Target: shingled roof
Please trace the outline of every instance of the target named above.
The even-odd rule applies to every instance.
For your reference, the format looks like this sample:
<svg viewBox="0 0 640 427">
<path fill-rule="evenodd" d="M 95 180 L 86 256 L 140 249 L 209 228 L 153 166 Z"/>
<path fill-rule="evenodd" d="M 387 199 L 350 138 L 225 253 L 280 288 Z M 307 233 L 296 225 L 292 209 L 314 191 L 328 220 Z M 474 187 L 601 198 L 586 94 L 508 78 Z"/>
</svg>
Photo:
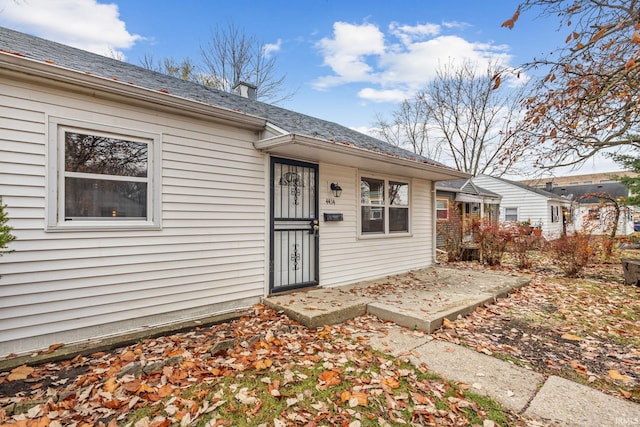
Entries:
<svg viewBox="0 0 640 427">
<path fill-rule="evenodd" d="M 508 180 L 508 179 L 496 177 L 491 176 L 491 178 L 507 183 L 520 188 L 524 190 L 532 192 L 550 199 L 566 201 L 569 200 L 561 196 L 545 190 L 526 185 L 520 182 Z"/>
<path fill-rule="evenodd" d="M 288 133 L 307 136 L 316 139 L 330 141 L 354 146 L 358 148 L 453 170 L 443 164 L 338 124 L 233 94 L 206 87 L 199 84 L 179 79 L 124 62 L 5 28 L 0 27 L 0 53 L 16 55 L 44 63 L 66 68 L 75 71 L 118 81 L 143 88 L 223 108 L 262 118 Z"/>
<path fill-rule="evenodd" d="M 614 183 L 585 184 L 579 185 L 571 185 L 554 187 L 551 191 L 556 195 L 563 196 L 571 200 L 576 200 L 583 203 L 597 203 L 599 199 L 598 194 L 605 194 L 614 198 L 629 197 L 629 190 L 624 184 L 617 182 Z"/>
</svg>

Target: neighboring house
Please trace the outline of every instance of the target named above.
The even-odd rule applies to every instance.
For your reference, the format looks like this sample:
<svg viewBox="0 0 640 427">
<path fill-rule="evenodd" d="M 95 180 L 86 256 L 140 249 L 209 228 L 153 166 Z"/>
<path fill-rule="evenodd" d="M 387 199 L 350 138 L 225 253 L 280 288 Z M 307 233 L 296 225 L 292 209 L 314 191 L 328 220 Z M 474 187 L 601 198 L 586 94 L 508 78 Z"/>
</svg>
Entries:
<svg viewBox="0 0 640 427">
<path fill-rule="evenodd" d="M 444 222 L 449 220 L 450 213 L 454 210 L 459 213 L 462 227 L 462 229 L 468 231 L 474 219 L 485 218 L 498 221 L 501 196 L 494 192 L 487 190 L 476 185 L 469 179 L 459 179 L 455 180 L 444 181 L 436 183 L 436 216 L 438 221 Z M 442 226 L 438 230 L 437 242 L 439 247 L 443 246 L 445 236 L 442 235 Z M 464 237 L 470 237 L 469 233 Z"/>
<path fill-rule="evenodd" d="M 577 175 L 553 177 L 543 177 L 534 179 L 518 181 L 524 184 L 541 189 L 545 189 L 550 185 L 553 187 L 562 187 L 582 185 L 598 184 L 613 183 L 618 182 L 619 177 L 636 177 L 639 175 L 630 171 L 617 171 L 615 172 L 611 172 Z"/>
<path fill-rule="evenodd" d="M 16 239 L 9 247 L 15 251 L 0 258 L 0 355 L 30 352 L 53 344 L 76 342 L 249 307 L 270 293 L 317 285 L 334 286 L 430 266 L 435 260 L 435 181 L 464 178 L 468 175 L 334 123 L 184 81 L 111 59 L 6 29 L 0 29 L 0 189 Z"/>
<path fill-rule="evenodd" d="M 601 204 L 598 194 L 603 194 L 619 200 L 629 197 L 629 189 L 620 182 L 606 182 L 595 184 L 588 184 L 556 186 L 549 182 L 546 190 L 572 201 L 572 219 L 575 230 L 588 230 L 595 234 L 609 234 L 612 229 L 612 224 L 615 217 L 615 210 L 611 204 L 605 203 Z M 617 228 L 617 235 L 627 235 L 634 232 L 634 208 L 624 205 L 620 205 L 620 215 Z"/>
<path fill-rule="evenodd" d="M 533 188 L 519 182 L 483 175 L 472 178 L 473 183 L 498 194 L 502 197 L 500 208 L 500 221 L 529 222 L 532 226 L 541 228 L 543 236 L 550 238 L 558 237 L 566 233 L 572 202 L 562 197 L 541 189 Z"/>
</svg>

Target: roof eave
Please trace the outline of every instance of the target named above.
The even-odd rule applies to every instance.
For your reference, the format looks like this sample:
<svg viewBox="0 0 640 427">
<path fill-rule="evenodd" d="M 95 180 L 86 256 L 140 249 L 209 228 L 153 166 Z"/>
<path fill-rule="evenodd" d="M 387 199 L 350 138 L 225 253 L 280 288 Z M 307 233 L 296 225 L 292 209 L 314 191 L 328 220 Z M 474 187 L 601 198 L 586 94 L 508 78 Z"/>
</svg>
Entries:
<svg viewBox="0 0 640 427">
<path fill-rule="evenodd" d="M 347 143 L 342 143 L 296 134 L 288 134 L 258 141 L 253 144 L 256 149 L 276 155 L 298 158 L 302 160 L 319 161 L 353 167 L 379 173 L 385 173 L 427 179 L 435 181 L 443 181 L 453 179 L 470 178 L 471 175 L 449 168 L 369 150 L 363 149 Z"/>
<path fill-rule="evenodd" d="M 45 79 L 47 84 L 56 83 L 62 85 L 69 85 L 91 91 L 91 95 L 98 97 L 100 92 L 104 98 L 115 97 L 123 97 L 148 104 L 153 104 L 155 108 L 165 109 L 175 113 L 192 115 L 205 116 L 214 120 L 227 123 L 231 122 L 237 126 L 255 130 L 263 130 L 266 125 L 266 119 L 185 98 L 160 90 L 155 90 L 87 73 L 81 72 L 56 65 L 34 60 L 11 53 L 0 52 L 0 74 L 23 80 L 28 79 Z"/>
</svg>

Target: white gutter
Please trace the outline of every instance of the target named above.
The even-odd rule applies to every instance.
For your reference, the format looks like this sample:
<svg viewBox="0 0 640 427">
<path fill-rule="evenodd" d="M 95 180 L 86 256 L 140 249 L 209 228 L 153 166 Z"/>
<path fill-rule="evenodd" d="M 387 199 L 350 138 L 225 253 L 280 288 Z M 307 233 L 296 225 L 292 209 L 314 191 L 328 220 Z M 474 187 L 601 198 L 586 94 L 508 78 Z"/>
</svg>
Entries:
<svg viewBox="0 0 640 427">
<path fill-rule="evenodd" d="M 351 144 L 341 143 L 295 134 L 288 134 L 286 135 L 274 137 L 255 142 L 254 147 L 259 150 L 268 152 L 287 147 L 296 146 L 312 149 L 319 149 L 326 152 L 354 156 L 364 159 L 382 162 L 393 165 L 411 169 L 425 173 L 433 173 L 448 176 L 442 180 L 461 178 L 468 178 L 472 175 L 446 167 L 393 156 L 388 154 L 363 149 Z"/>
<path fill-rule="evenodd" d="M 155 90 L 137 86 L 133 83 L 124 82 L 74 70 L 57 65 L 34 60 L 14 54 L 0 52 L 0 74 L 9 75 L 21 80 L 32 78 L 39 78 L 84 89 L 92 96 L 97 97 L 102 95 L 94 91 L 104 92 L 103 98 L 109 98 L 109 95 L 120 96 L 146 103 L 150 103 L 176 113 L 207 116 L 218 121 L 229 122 L 242 127 L 254 130 L 263 130 L 266 125 L 266 119 L 178 96 L 164 91 L 162 87 Z"/>
</svg>

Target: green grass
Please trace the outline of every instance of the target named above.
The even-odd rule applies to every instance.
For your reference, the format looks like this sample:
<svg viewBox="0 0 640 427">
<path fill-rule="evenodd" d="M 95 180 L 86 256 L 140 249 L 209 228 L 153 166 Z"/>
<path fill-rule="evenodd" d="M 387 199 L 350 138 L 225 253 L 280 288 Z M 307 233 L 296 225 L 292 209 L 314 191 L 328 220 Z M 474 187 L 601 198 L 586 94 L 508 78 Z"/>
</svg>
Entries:
<svg viewBox="0 0 640 427">
<path fill-rule="evenodd" d="M 340 367 L 340 382 L 324 388 L 318 378 L 328 370 L 321 360 L 302 369 L 299 364 L 287 372 L 289 383 L 285 378 L 284 370 L 276 366 L 260 371 L 248 370 L 236 375 L 216 377 L 210 384 L 195 384 L 182 390 L 179 396 L 169 396 L 151 406 L 136 409 L 130 413 L 123 425 L 132 425 L 145 417 L 152 421 L 155 416 L 176 417 L 176 407 L 178 413 L 196 408 L 218 405 L 216 409 L 199 417 L 196 425 L 201 426 L 212 420 L 224 420 L 225 425 L 242 427 L 263 424 L 273 425 L 276 418 L 295 424 L 305 424 L 304 420 L 294 418 L 299 413 L 308 420 L 314 420 L 321 425 L 330 425 L 358 419 L 362 426 L 380 426 L 379 416 L 391 426 L 409 424 L 420 415 L 416 413 L 417 404 L 412 398 L 416 392 L 432 401 L 438 410 L 453 410 L 452 404 L 460 399 L 469 402 L 460 410 L 471 424 L 482 424 L 483 420 L 489 418 L 502 425 L 509 425 L 508 412 L 493 400 L 472 393 L 453 383 L 449 383 L 433 373 L 387 355 L 372 351 L 371 363 L 360 366 L 350 363 Z M 366 393 L 368 397 L 367 404 L 351 407 L 341 394 L 354 391 Z M 401 373 L 397 378 L 397 386 L 383 391 L 379 380 L 390 372 Z M 242 388 L 247 388 L 247 395 L 256 398 L 258 403 L 243 403 L 235 397 Z M 267 378 L 272 383 L 280 381 L 279 397 L 270 394 Z M 388 402 L 398 406 L 392 412 Z"/>
</svg>

